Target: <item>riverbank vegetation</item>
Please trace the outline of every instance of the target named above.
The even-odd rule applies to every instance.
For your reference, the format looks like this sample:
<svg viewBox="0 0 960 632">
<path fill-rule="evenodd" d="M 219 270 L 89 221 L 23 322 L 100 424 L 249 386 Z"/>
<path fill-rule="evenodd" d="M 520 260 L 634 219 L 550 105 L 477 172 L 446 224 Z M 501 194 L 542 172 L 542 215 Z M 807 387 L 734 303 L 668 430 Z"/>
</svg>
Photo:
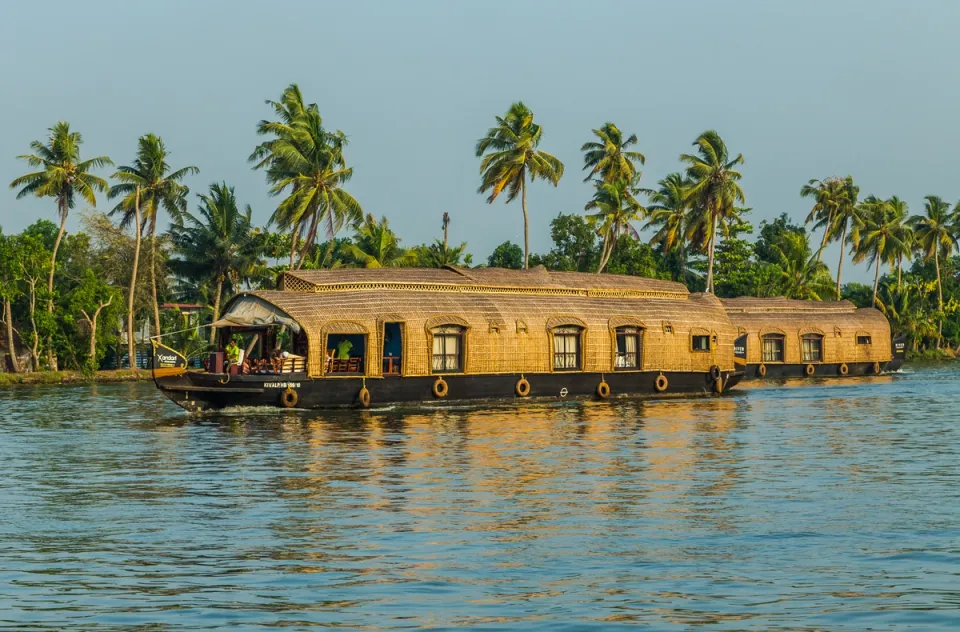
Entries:
<svg viewBox="0 0 960 632">
<path fill-rule="evenodd" d="M 116 167 L 108 156 L 87 157 L 83 137 L 66 122 L 58 122 L 21 157 L 28 171 L 9 182 L 18 197 L 49 198 L 51 219 L 39 218 L 19 234 L 0 234 L 0 369 L 14 374 L 69 369 L 90 377 L 97 369 L 126 367 L 145 354 L 150 336 L 171 336 L 166 342 L 200 355 L 213 341 L 212 333 L 199 332 L 196 325 L 214 321 L 228 297 L 245 289 L 271 287 L 284 269 L 472 265 L 518 268 L 541 265 L 553 270 L 625 274 L 671 279 L 720 296 L 777 296 L 813 300 L 848 299 L 860 306 L 875 306 L 887 316 L 895 333 L 907 335 L 912 354 L 945 358 L 960 342 L 960 259 L 955 252 L 960 231 L 960 206 L 931 194 L 913 211 L 901 198 L 862 195 L 852 175 L 812 178 L 797 191 L 811 206 L 806 218 L 783 215 L 755 226 L 740 179 L 749 163 L 714 130 L 703 131 L 679 157 L 680 170 L 654 183 L 642 182 L 643 155 L 638 137 L 608 122 L 586 133 L 581 166 L 593 195 L 577 204 L 582 212 L 561 212 L 550 222 L 552 246 L 547 252 L 530 252 L 529 208 L 536 208 L 536 180 L 556 186 L 566 173 L 564 163 L 543 148 L 550 139 L 526 104 L 514 102 L 477 141 L 478 191 L 489 203 L 518 201 L 524 229 L 524 246 L 504 241 L 483 261 L 474 261 L 466 242 L 448 242 L 449 214 L 442 213 L 442 236 L 431 243 L 405 245 L 385 217 L 368 212 L 349 190 L 353 169 L 348 158 L 348 135 L 325 124 L 317 104 L 307 103 L 297 85 L 290 85 L 276 101 L 266 101 L 272 115 L 255 126 L 262 139 L 248 158 L 278 202 L 265 226 L 256 226 L 251 208 L 238 199 L 230 183 L 211 183 L 206 190 L 190 192 L 183 179 L 202 172 L 197 166 L 170 165 L 171 154 L 160 137 L 148 132 L 131 144 L 128 163 Z M 871 285 L 843 281 L 844 261 L 869 264 L 874 276 Z M 835 277 L 823 254 L 830 243 L 840 244 Z M 67 232 L 67 219 L 80 202 L 79 232 Z"/>
</svg>

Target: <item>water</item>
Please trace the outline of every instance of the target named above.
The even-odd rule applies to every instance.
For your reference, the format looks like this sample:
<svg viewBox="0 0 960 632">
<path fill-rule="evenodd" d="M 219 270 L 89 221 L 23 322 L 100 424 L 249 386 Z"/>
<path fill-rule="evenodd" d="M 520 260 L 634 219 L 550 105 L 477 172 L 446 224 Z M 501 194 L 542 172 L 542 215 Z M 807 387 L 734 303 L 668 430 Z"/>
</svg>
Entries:
<svg viewBox="0 0 960 632">
<path fill-rule="evenodd" d="M 303 413 L 248 411 L 209 417 L 187 417 L 147 384 L 0 389 L 0 630 L 97 630 L 411 629 L 417 627 L 549 630 L 612 629 L 643 624 L 654 630 L 942 630 L 960 628 L 960 432 L 957 427 L 960 370 L 943 366 L 908 369 L 902 375 L 859 380 L 749 387 L 720 399 L 415 412 Z"/>
</svg>

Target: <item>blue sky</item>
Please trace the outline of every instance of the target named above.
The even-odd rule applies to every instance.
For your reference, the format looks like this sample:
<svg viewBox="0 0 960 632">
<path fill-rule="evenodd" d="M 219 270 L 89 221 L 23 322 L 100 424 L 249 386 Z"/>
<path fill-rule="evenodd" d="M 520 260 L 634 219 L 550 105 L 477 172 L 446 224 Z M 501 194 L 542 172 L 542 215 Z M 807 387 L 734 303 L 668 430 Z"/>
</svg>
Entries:
<svg viewBox="0 0 960 632">
<path fill-rule="evenodd" d="M 160 133 L 172 152 L 172 166 L 197 165 L 202 172 L 187 182 L 195 192 L 225 179 L 264 223 L 275 205 L 260 174 L 245 161 L 257 141 L 254 124 L 271 113 L 262 101 L 277 97 L 290 82 L 299 83 L 307 99 L 318 103 L 326 123 L 350 136 L 347 158 L 356 171 L 348 188 L 368 212 L 387 216 L 407 245 L 438 238 L 442 212 L 451 213 L 451 239 L 466 240 L 479 261 L 506 238 L 522 244 L 520 205 L 488 204 L 475 192 L 480 180 L 473 144 L 513 100 L 525 100 L 546 130 L 542 147 L 564 160 L 568 171 L 557 189 L 539 182 L 529 192 L 533 250 L 549 249 L 549 221 L 560 212 L 581 212 L 591 190 L 582 182 L 580 145 L 607 120 L 640 137 L 646 187 L 679 166 L 677 158 L 700 132 L 714 127 L 745 160 L 743 184 L 754 224 L 786 212 L 801 221 L 810 205 L 797 194 L 807 179 L 851 173 L 864 194 L 900 195 L 918 212 L 925 194 L 934 193 L 954 202 L 960 195 L 960 179 L 953 151 L 960 138 L 955 112 L 960 101 L 960 76 L 954 29 L 960 21 L 960 3 L 936 0 L 905 3 L 889 0 L 776 2 L 767 0 L 656 2 L 465 2 L 429 0 L 414 2 L 288 2 L 272 5 L 243 1 L 88 2 L 7 2 L 0 9 L 0 175 L 4 185 L 26 169 L 15 157 L 57 120 L 67 120 L 85 136 L 85 155 L 107 154 L 119 165 L 131 161 L 139 134 Z M 51 200 L 20 200 L 4 186 L 0 204 L 0 227 L 16 232 L 38 217 L 54 218 Z M 860 280 L 872 276 L 862 268 L 851 274 Z M 835 269 L 837 250 L 825 256 Z"/>
</svg>

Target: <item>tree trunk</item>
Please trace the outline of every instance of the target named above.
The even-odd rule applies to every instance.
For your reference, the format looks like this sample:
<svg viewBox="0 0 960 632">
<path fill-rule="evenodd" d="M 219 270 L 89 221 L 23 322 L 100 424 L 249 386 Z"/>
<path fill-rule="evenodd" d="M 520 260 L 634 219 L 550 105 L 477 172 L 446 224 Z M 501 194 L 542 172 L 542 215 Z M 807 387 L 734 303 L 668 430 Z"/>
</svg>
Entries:
<svg viewBox="0 0 960 632">
<path fill-rule="evenodd" d="M 837 298 L 839 299 L 841 295 L 841 283 L 842 269 L 845 247 L 845 240 L 847 228 L 847 223 L 845 220 L 840 243 L 840 257 L 838 265 L 838 269 L 836 291 Z"/>
<path fill-rule="evenodd" d="M 32 335 L 32 341 L 31 354 L 33 367 L 33 371 L 36 372 L 40 370 L 38 346 L 39 348 L 39 339 L 36 322 L 36 279 L 30 279 L 29 282 L 30 287 L 29 292 L 29 318 L 31 323 Z"/>
<path fill-rule="evenodd" d="M 937 276 L 938 297 L 939 315 L 939 323 L 937 343 L 937 349 L 939 350 L 941 346 L 943 317 L 943 303 L 942 284 L 939 263 L 939 244 L 937 244 L 935 248 L 935 265 Z"/>
<path fill-rule="evenodd" d="M 52 249 L 51 264 L 48 281 L 48 302 L 47 311 L 53 313 L 53 295 L 55 266 L 59 247 L 65 232 L 65 227 L 68 209 L 65 200 L 58 200 L 59 209 L 61 218 L 60 227 Z"/>
<path fill-rule="evenodd" d="M 717 215 L 714 212 L 713 217 L 713 228 L 710 239 L 708 251 L 708 268 L 707 287 L 706 289 L 707 293 L 714 294 L 714 277 L 713 273 L 715 252 L 715 244 L 718 221 Z"/>
<path fill-rule="evenodd" d="M 298 242 L 299 232 L 299 223 L 293 229 L 291 237 L 290 264 L 290 269 L 293 270 L 295 265 Z"/>
<path fill-rule="evenodd" d="M 898 255 L 897 262 L 897 279 L 898 291 L 902 289 L 902 259 L 903 259 L 902 255 Z"/>
<path fill-rule="evenodd" d="M 686 283 L 686 262 L 685 239 L 683 236 L 679 242 L 680 273 L 680 282 L 685 285 Z"/>
<path fill-rule="evenodd" d="M 6 327 L 6 333 L 8 344 L 9 353 L 11 361 L 11 368 L 13 373 L 20 373 L 19 363 L 15 343 L 12 314 L 12 305 L 10 300 L 4 300 L 4 308 Z"/>
<path fill-rule="evenodd" d="M 522 209 L 524 221 L 524 269 L 529 269 L 529 227 L 527 207 L 527 196 L 525 179 L 522 179 L 521 184 L 522 193 L 521 194 Z"/>
<path fill-rule="evenodd" d="M 85 310 L 80 309 L 91 328 L 89 354 L 88 359 L 93 370 L 98 369 L 95 365 L 96 357 L 96 346 L 97 324 L 99 316 L 103 309 L 111 305 L 113 300 L 112 297 L 105 303 L 101 302 L 91 318 Z"/>
<path fill-rule="evenodd" d="M 223 282 L 222 278 L 218 278 L 217 288 L 213 310 L 213 318 L 212 322 L 216 322 L 219 318 L 219 314 L 222 290 Z M 217 328 L 212 326 L 211 325 L 210 344 L 213 345 L 216 339 L 216 334 Z"/>
<path fill-rule="evenodd" d="M 66 200 L 62 199 L 58 199 L 58 203 L 61 220 L 59 230 L 52 249 L 50 270 L 48 280 L 48 295 L 47 312 L 53 313 L 54 305 L 53 292 L 54 286 L 55 266 L 59 248 L 64 234 L 68 210 Z M 54 357 L 54 352 L 51 339 L 49 336 L 46 342 L 48 363 L 50 370 L 56 370 L 56 363 Z"/>
<path fill-rule="evenodd" d="M 155 214 L 151 220 L 150 232 L 151 250 L 151 280 L 154 323 L 154 335 L 158 337 L 161 335 L 161 325 L 158 298 L 157 293 L 156 270 L 156 218 Z"/>
<path fill-rule="evenodd" d="M 875 280 L 873 290 L 873 301 L 872 306 L 875 307 L 877 306 L 878 289 L 880 272 L 880 263 L 881 261 L 878 253 L 876 265 Z"/>
<path fill-rule="evenodd" d="M 822 239 L 821 245 L 817 253 L 817 260 L 819 263 L 822 259 L 822 254 L 827 244 L 830 231 L 830 226 L 832 222 L 832 215 L 828 215 L 827 221 L 824 229 L 824 233 Z"/>
<path fill-rule="evenodd" d="M 127 323 L 129 368 L 134 371 L 138 370 L 136 359 L 136 346 L 134 326 L 135 301 L 135 297 L 141 240 L 141 229 L 139 203 L 140 201 L 140 188 L 138 184 L 136 191 L 135 198 L 135 248 L 128 299 L 128 314 Z"/>
<path fill-rule="evenodd" d="M 601 256 L 596 274 L 601 274 L 607 262 L 608 257 L 607 256 L 608 245 L 610 238 L 609 230 L 604 235 L 604 239 L 601 251 Z"/>
</svg>

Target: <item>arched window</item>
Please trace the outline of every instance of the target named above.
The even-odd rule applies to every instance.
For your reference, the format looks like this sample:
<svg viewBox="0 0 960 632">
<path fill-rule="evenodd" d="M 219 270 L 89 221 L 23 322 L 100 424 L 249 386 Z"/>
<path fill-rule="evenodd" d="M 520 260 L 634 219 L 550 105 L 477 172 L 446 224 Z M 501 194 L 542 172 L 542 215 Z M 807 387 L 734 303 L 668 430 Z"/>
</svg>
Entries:
<svg viewBox="0 0 960 632">
<path fill-rule="evenodd" d="M 801 338 L 802 363 L 818 363 L 823 361 L 823 336 L 819 334 L 803 334 Z"/>
<path fill-rule="evenodd" d="M 616 353 L 615 368 L 618 370 L 628 370 L 640 368 L 640 363 L 642 344 L 642 328 L 625 326 L 616 328 L 615 332 L 616 348 Z"/>
<path fill-rule="evenodd" d="M 555 371 L 575 371 L 581 369 L 582 353 L 582 328 L 575 326 L 561 326 L 552 329 L 554 345 L 554 358 L 553 365 Z"/>
<path fill-rule="evenodd" d="M 765 363 L 780 363 L 784 362 L 784 354 L 785 336 L 781 334 L 766 334 L 762 336 L 762 361 Z"/>
<path fill-rule="evenodd" d="M 430 329 L 433 341 L 432 358 L 432 373 L 457 373 L 463 371 L 463 341 L 464 327 L 456 325 L 445 325 Z"/>
</svg>

